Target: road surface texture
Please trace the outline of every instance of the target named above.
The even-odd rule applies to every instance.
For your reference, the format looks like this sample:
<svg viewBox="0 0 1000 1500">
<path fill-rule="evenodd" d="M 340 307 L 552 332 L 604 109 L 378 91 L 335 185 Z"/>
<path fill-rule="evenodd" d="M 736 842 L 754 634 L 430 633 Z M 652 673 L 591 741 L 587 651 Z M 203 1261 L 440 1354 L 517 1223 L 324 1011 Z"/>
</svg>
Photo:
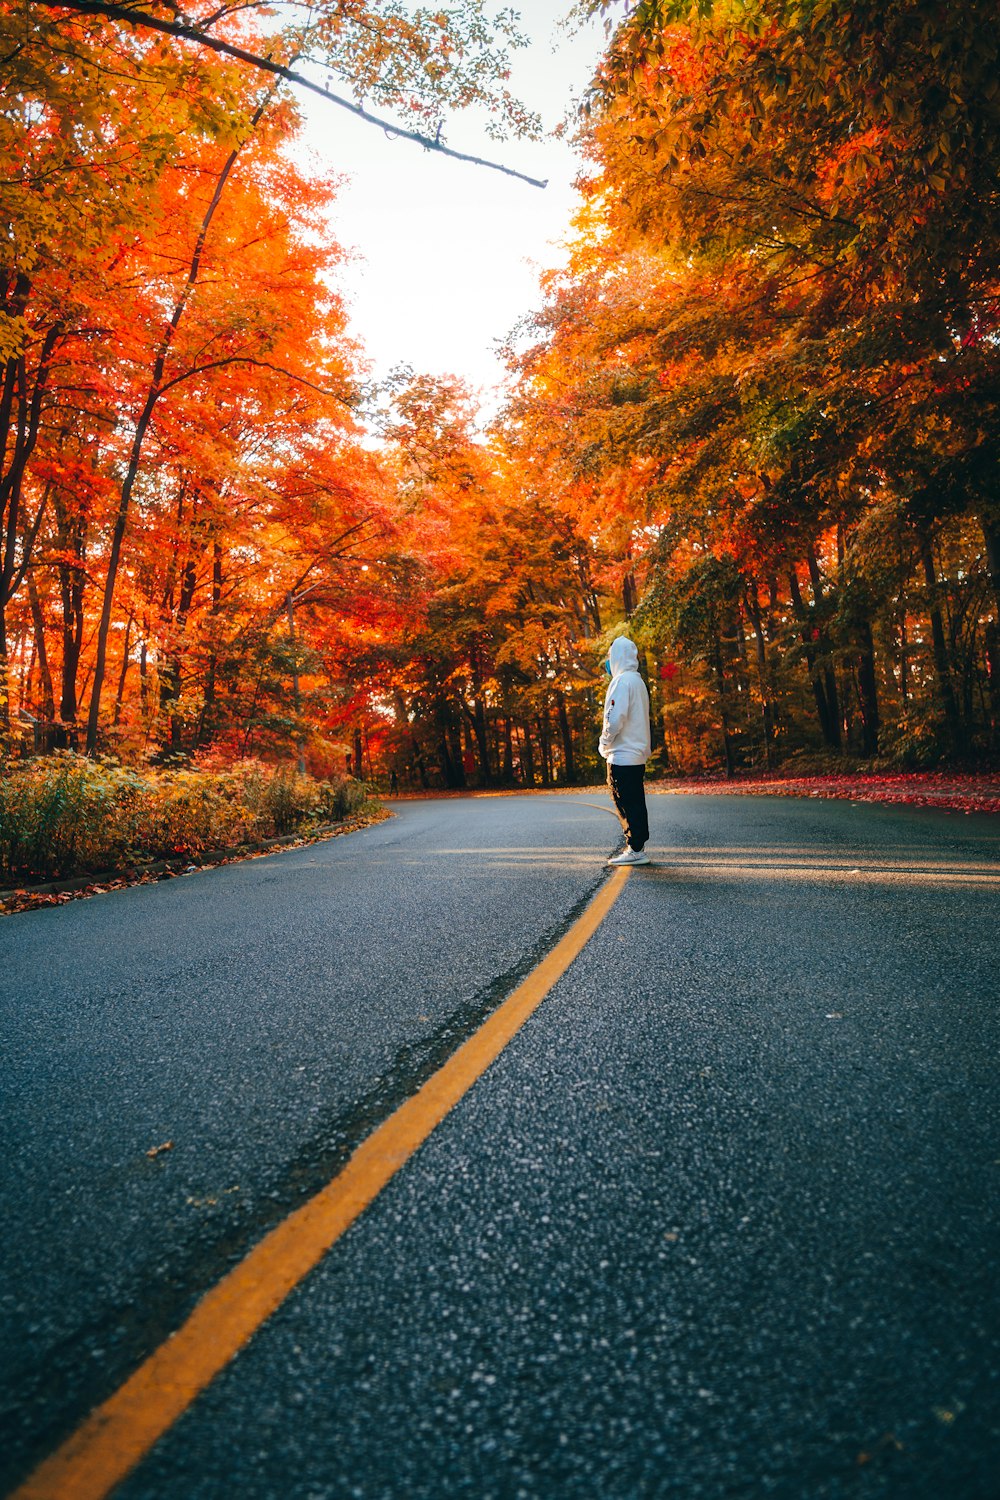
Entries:
<svg viewBox="0 0 1000 1500">
<path fill-rule="evenodd" d="M 665 796 L 651 800 L 653 866 L 634 870 L 594 938 L 495 1064 L 262 1329 L 115 1492 L 131 1500 L 433 1500 L 449 1496 L 828 1500 L 996 1500 L 1000 1493 L 1000 1108 L 996 1086 L 1000 965 L 1000 846 L 996 819 L 818 801 Z M 603 883 L 618 831 L 597 793 L 397 803 L 396 818 L 346 839 L 11 918 L 0 926 L 4 1048 L 3 1480 L 12 1488 L 185 1319 L 194 1304 L 256 1241 L 335 1174 L 354 1147 L 429 1075 L 536 964 Z"/>
</svg>

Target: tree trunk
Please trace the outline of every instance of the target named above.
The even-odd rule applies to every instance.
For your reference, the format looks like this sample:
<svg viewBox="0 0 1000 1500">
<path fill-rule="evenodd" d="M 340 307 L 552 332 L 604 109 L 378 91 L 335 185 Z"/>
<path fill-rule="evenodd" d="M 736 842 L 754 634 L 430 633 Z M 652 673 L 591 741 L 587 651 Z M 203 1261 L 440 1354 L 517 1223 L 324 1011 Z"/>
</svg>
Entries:
<svg viewBox="0 0 1000 1500">
<path fill-rule="evenodd" d="M 731 728 L 726 699 L 724 669 L 720 633 L 716 628 L 712 636 L 712 654 L 713 668 L 719 700 L 722 728 L 725 770 L 727 779 L 732 779 L 734 772 L 734 759 L 731 735 Z"/>
<path fill-rule="evenodd" d="M 18 711 L 26 710 L 28 704 L 34 702 L 34 679 L 37 656 L 36 642 L 32 631 L 32 640 L 26 669 L 22 665 L 20 673 L 18 700 Z M 38 740 L 37 717 L 35 715 L 35 739 Z M 23 660 L 23 645 L 19 654 Z"/>
<path fill-rule="evenodd" d="M 622 587 L 623 608 L 625 619 L 629 620 L 635 611 L 638 601 L 636 582 L 633 572 L 630 570 L 624 575 Z"/>
<path fill-rule="evenodd" d="M 983 516 L 980 522 L 984 537 L 988 575 L 994 599 L 994 605 L 1000 620 L 1000 519 L 995 520 L 991 517 Z"/>
<path fill-rule="evenodd" d="M 182 688 L 182 650 L 188 618 L 194 600 L 197 584 L 197 569 L 194 557 L 190 553 L 181 570 L 180 592 L 174 617 L 171 623 L 172 649 L 165 654 L 159 670 L 161 710 L 167 715 L 169 727 L 169 747 L 172 754 L 180 754 L 183 749 L 183 723 L 176 709 Z M 299 712 L 298 693 L 298 675 L 296 670 L 295 677 L 296 718 Z M 292 650 L 294 656 L 295 644 L 293 631 Z M 301 770 L 301 748 L 299 758 Z M 171 583 L 170 594 L 174 591 Z"/>
<path fill-rule="evenodd" d="M 144 638 L 141 646 L 139 666 L 140 678 L 140 699 L 142 712 L 145 720 L 148 710 L 148 641 Z"/>
<path fill-rule="evenodd" d="M 858 665 L 858 694 L 862 725 L 862 753 L 866 758 L 878 754 L 880 719 L 877 697 L 877 682 L 875 669 L 874 646 L 871 624 L 866 620 L 860 627 L 861 648 Z"/>
<path fill-rule="evenodd" d="M 995 750 L 1000 749 L 1000 629 L 995 622 L 990 622 L 985 628 L 985 642 L 986 668 L 990 706 L 990 735 L 991 747 Z"/>
<path fill-rule="evenodd" d="M 44 619 L 34 577 L 29 573 L 28 578 L 29 600 L 34 631 L 36 653 L 42 690 L 42 714 L 45 721 L 41 738 L 41 749 L 47 753 L 52 747 L 52 738 L 55 707 L 54 689 L 46 647 Z"/>
<path fill-rule="evenodd" d="M 213 542 L 213 564 L 212 571 L 211 604 L 209 615 L 209 626 L 211 633 L 209 653 L 207 663 L 202 707 L 197 735 L 197 745 L 202 746 L 211 743 L 215 730 L 214 720 L 216 699 L 217 645 L 216 632 L 221 600 L 223 579 L 222 566 L 222 546 L 216 538 Z"/>
<path fill-rule="evenodd" d="M 477 696 L 474 702 L 474 710 L 471 720 L 480 767 L 481 784 L 485 787 L 492 785 L 492 777 L 489 754 L 487 722 L 485 706 L 481 697 Z"/>
<path fill-rule="evenodd" d="M 79 709 L 77 684 L 82 648 L 83 614 L 79 618 L 63 625 L 63 655 L 60 706 L 61 727 L 57 734 L 57 744 L 76 748 L 78 735 L 77 721 Z"/>
<path fill-rule="evenodd" d="M 770 676 L 762 618 L 759 602 L 755 590 L 747 589 L 746 596 L 747 615 L 753 630 L 763 733 L 765 766 L 768 771 L 772 769 L 773 754 L 774 720 L 770 694 Z"/>
<path fill-rule="evenodd" d="M 816 663 L 817 655 L 809 617 L 803 601 L 797 575 L 793 567 L 789 573 L 790 596 L 794 612 L 801 625 L 800 634 L 817 709 L 817 713 L 824 741 L 832 748 L 840 748 L 840 729 L 835 710 L 835 705 L 831 708 L 824 685 L 820 678 Z"/>
<path fill-rule="evenodd" d="M 9 694 L 9 664 L 5 607 L 0 603 L 0 762 L 8 752 L 11 730 Z"/>
<path fill-rule="evenodd" d="M 439 699 L 436 710 L 437 735 L 439 760 L 446 787 L 456 789 L 464 786 L 465 782 L 461 751 L 461 740 L 459 735 L 458 753 L 456 756 L 451 740 L 452 730 L 445 702 Z"/>
<path fill-rule="evenodd" d="M 165 720 L 168 726 L 167 742 L 170 753 L 179 752 L 179 721 L 172 709 L 179 695 L 179 664 L 175 655 L 165 655 L 159 659 L 157 670 L 159 701 L 159 718 L 161 723 Z"/>
<path fill-rule="evenodd" d="M 952 683 L 945 628 L 939 600 L 937 573 L 930 540 L 922 533 L 919 540 L 921 560 L 927 590 L 932 639 L 932 649 L 939 699 L 944 713 L 945 723 L 953 751 L 958 751 L 963 745 L 963 736 L 957 701 Z"/>
<path fill-rule="evenodd" d="M 40 526 L 51 492 L 51 484 L 45 487 L 33 520 L 21 521 L 25 480 L 29 461 L 37 443 L 41 422 L 44 397 L 56 348 L 65 328 L 58 322 L 45 332 L 33 378 L 29 379 L 27 359 L 23 354 L 7 359 L 0 396 L 0 608 L 5 608 L 26 578 Z M 5 292 L 1 311 L 16 319 L 24 314 L 32 287 L 22 272 Z"/>
<path fill-rule="evenodd" d="M 1000 749 L 1000 526 L 984 516 L 981 521 L 986 549 L 987 568 L 993 593 L 997 619 L 986 624 L 984 634 L 986 665 L 990 707 L 990 744 L 994 751 Z"/>
<path fill-rule="evenodd" d="M 526 787 L 534 787 L 535 781 L 534 749 L 531 735 L 530 720 L 526 719 L 520 724 L 521 764 L 523 783 Z"/>
<path fill-rule="evenodd" d="M 88 579 L 86 567 L 87 522 L 81 510 L 69 508 L 57 489 L 53 494 L 58 544 L 63 557 L 57 564 L 61 610 L 61 673 L 59 723 L 54 736 L 55 746 L 76 748 L 78 741 L 79 692 L 78 681 L 85 626 L 85 595 Z"/>
<path fill-rule="evenodd" d="M 581 592 L 581 600 L 585 624 L 584 633 L 585 638 L 600 635 L 602 627 L 599 601 L 590 576 L 590 561 L 585 553 L 576 557 L 576 563 Z"/>
<path fill-rule="evenodd" d="M 560 690 L 556 695 L 559 726 L 563 749 L 565 768 L 565 779 L 567 783 L 572 783 L 575 779 L 575 764 L 571 730 L 564 693 Z"/>
<path fill-rule="evenodd" d="M 113 721 L 115 728 L 120 724 L 125 689 L 129 664 L 129 657 L 131 632 L 134 622 L 134 616 L 129 615 L 124 634 L 121 669 L 116 694 Z"/>
<path fill-rule="evenodd" d="M 541 767 L 541 783 L 544 788 L 552 784 L 552 768 L 549 723 L 546 711 L 544 709 L 539 713 L 537 721 L 538 725 Z"/>
<path fill-rule="evenodd" d="M 830 659 L 831 645 L 824 625 L 819 621 L 820 636 L 819 645 L 821 654 L 827 658 L 822 668 L 826 700 L 832 723 L 838 725 L 840 716 L 838 688 L 835 669 Z M 806 558 L 817 612 L 821 610 L 824 600 L 824 596 L 818 560 L 814 548 L 810 546 L 807 550 Z M 837 737 L 838 748 L 841 742 L 839 731 Z"/>
</svg>

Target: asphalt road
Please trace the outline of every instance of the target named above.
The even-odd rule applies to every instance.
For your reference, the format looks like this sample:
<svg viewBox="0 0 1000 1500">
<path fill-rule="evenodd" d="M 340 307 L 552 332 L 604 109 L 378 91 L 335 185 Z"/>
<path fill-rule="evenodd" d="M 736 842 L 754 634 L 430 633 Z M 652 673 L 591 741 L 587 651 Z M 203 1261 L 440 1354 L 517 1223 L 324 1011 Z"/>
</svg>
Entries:
<svg viewBox="0 0 1000 1500">
<path fill-rule="evenodd" d="M 653 868 L 636 870 L 595 938 L 487 1075 L 119 1491 L 130 1500 L 408 1500 L 412 1497 L 745 1497 L 997 1500 L 1000 1490 L 997 1000 L 1000 996 L 1000 841 L 996 819 L 815 801 L 665 796 L 651 801 Z M 361 1138 L 417 1086 L 544 953 L 603 881 L 616 830 L 598 795 L 400 803 L 393 821 L 323 845 L 8 919 L 0 927 L 4 1052 L 3 1484 L 13 1484 L 182 1320 L 199 1296 L 274 1223 L 329 1178 Z"/>
</svg>

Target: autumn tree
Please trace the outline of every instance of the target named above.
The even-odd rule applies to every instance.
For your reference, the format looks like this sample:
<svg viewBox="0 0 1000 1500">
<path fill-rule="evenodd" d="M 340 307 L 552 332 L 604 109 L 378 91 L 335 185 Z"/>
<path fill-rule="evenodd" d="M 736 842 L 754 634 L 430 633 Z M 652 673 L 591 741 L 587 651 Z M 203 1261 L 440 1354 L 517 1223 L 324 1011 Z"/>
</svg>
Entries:
<svg viewBox="0 0 1000 1500">
<path fill-rule="evenodd" d="M 220 734 L 285 735 L 301 745 L 310 723 L 325 723 L 345 642 L 377 612 L 378 541 L 393 531 L 384 467 L 362 446 L 356 418 L 358 352 L 347 344 L 341 307 L 329 290 L 338 251 L 325 222 L 330 194 L 292 169 L 284 149 L 297 123 L 288 85 L 310 88 L 370 119 L 362 99 L 405 115 L 401 132 L 443 151 L 442 112 L 475 104 L 490 110 L 496 133 L 531 131 L 535 122 L 504 87 L 507 49 L 521 41 L 507 12 L 491 20 L 478 2 L 433 13 L 393 5 L 284 8 L 280 24 L 265 7 L 186 13 L 72 1 L 67 4 L 0 8 L 6 59 L 0 126 L 9 235 L 0 259 L 0 357 L 5 361 L 0 413 L 0 708 L 6 725 L 11 629 L 17 661 L 19 704 L 42 727 L 43 744 L 77 744 L 81 701 L 87 709 L 86 747 L 128 742 L 186 752 Z M 347 82 L 355 103 L 332 92 L 332 74 Z M 282 623 L 301 595 L 300 629 Z"/>
<path fill-rule="evenodd" d="M 38 444 L 64 428 L 69 441 L 81 408 L 100 402 L 100 360 L 89 357 L 103 337 L 103 304 L 111 293 L 110 275 L 126 243 L 141 231 L 153 209 L 156 185 L 173 135 L 196 128 L 190 99 L 203 96 L 202 128 L 221 128 L 226 101 L 216 102 L 211 61 L 180 62 L 120 38 L 95 22 L 79 19 L 68 30 L 44 14 L 9 6 L 0 11 L 5 67 L 0 93 L 0 154 L 7 165 L 1 189 L 6 230 L 0 265 L 0 355 L 4 363 L 0 418 L 2 553 L 0 560 L 0 713 L 6 723 L 8 655 L 5 620 L 10 601 L 26 581 L 34 544 L 59 487 L 51 475 L 31 484 Z M 105 87 L 108 75 L 118 80 L 113 93 Z"/>
<path fill-rule="evenodd" d="M 573 263 L 539 322 L 544 345 L 524 363 L 524 398 L 537 409 L 557 391 L 566 470 L 605 500 L 630 487 L 634 535 L 655 537 L 636 625 L 671 650 L 682 645 L 715 689 L 720 751 L 729 766 L 736 727 L 755 758 L 802 713 L 785 680 L 789 655 L 806 671 L 823 742 L 872 754 L 884 739 L 880 697 L 896 698 L 895 741 L 906 740 L 918 678 L 923 701 L 932 696 L 947 747 L 962 752 L 983 722 L 977 702 L 996 638 L 988 594 L 995 553 L 995 473 L 996 131 L 995 37 L 981 48 L 986 11 L 974 5 L 959 18 L 902 3 L 876 18 L 865 7 L 644 3 L 619 23 L 595 82 L 585 140 L 595 163 Z M 958 544 L 964 566 L 945 580 L 940 563 Z M 682 622 L 696 619 L 708 633 L 697 646 Z M 982 533 L 978 549 L 966 522 L 974 518 Z M 960 704 L 957 680 L 976 685 Z M 908 637 L 901 654 L 893 627 Z"/>
<path fill-rule="evenodd" d="M 410 584 L 415 617 L 387 657 L 384 669 L 391 683 L 397 761 L 423 784 L 543 784 L 576 779 L 584 767 L 592 713 L 589 697 L 594 663 L 582 649 L 578 583 L 565 517 L 529 484 L 499 436 L 479 435 L 469 397 L 458 382 L 411 375 L 401 382 L 384 432 L 395 453 L 408 542 L 416 567 Z"/>
</svg>

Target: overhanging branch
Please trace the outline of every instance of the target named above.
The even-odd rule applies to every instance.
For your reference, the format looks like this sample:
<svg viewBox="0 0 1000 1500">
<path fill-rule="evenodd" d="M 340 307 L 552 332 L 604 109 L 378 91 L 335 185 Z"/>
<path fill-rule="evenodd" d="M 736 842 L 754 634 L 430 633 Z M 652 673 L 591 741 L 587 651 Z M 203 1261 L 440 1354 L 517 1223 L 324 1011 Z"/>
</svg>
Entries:
<svg viewBox="0 0 1000 1500">
<path fill-rule="evenodd" d="M 434 137 L 427 136 L 375 115 L 352 101 L 316 83 L 292 68 L 212 36 L 196 27 L 177 21 L 169 21 L 140 10 L 100 0 L 38 0 L 46 8 L 93 15 L 156 31 L 165 35 L 188 41 L 272 74 L 313 93 L 394 136 L 417 143 L 427 150 L 437 152 L 458 160 L 500 172 L 540 188 L 547 187 L 547 180 L 539 180 L 500 163 L 455 150 Z"/>
<path fill-rule="evenodd" d="M 178 385 L 215 370 L 238 365 L 269 370 L 324 397 L 335 401 L 353 412 L 358 410 L 351 402 L 336 392 L 320 386 L 282 366 L 247 355 L 232 355 L 197 365 L 163 382 L 158 386 L 155 398 L 157 402 L 169 391 Z"/>
</svg>

